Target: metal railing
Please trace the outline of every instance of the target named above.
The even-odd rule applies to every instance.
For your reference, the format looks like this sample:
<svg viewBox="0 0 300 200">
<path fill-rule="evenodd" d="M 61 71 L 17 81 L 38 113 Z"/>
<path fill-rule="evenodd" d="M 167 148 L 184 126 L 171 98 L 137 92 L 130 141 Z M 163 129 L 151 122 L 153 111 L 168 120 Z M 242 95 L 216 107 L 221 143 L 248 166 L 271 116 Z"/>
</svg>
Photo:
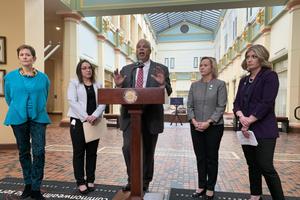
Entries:
<svg viewBox="0 0 300 200">
<path fill-rule="evenodd" d="M 294 117 L 298 120 L 300 120 L 300 116 L 297 116 L 298 110 L 299 108 L 300 110 L 300 106 L 297 106 L 294 111 Z M 300 113 L 300 112 L 299 111 L 299 113 Z"/>
</svg>

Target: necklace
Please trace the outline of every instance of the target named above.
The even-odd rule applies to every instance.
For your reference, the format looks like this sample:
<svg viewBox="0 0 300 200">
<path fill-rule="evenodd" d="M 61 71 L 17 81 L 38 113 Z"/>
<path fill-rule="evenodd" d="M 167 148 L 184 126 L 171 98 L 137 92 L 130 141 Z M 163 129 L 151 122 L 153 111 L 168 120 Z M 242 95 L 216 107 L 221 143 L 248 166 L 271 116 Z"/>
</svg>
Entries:
<svg viewBox="0 0 300 200">
<path fill-rule="evenodd" d="M 22 76 L 27 77 L 33 77 L 37 75 L 37 70 L 34 68 L 32 68 L 32 72 L 31 73 L 27 73 L 22 69 L 24 68 L 19 68 L 19 72 Z"/>
</svg>

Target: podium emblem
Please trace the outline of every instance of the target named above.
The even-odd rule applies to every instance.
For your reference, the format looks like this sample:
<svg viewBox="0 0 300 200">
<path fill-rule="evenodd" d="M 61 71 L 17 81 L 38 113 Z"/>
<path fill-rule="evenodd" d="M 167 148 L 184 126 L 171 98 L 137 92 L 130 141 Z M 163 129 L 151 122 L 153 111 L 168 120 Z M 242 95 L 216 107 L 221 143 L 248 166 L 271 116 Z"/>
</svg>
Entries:
<svg viewBox="0 0 300 200">
<path fill-rule="evenodd" d="M 138 97 L 136 91 L 132 89 L 127 89 L 129 90 L 125 90 L 123 98 L 124 99 L 126 103 L 131 104 L 135 103 Z"/>
</svg>

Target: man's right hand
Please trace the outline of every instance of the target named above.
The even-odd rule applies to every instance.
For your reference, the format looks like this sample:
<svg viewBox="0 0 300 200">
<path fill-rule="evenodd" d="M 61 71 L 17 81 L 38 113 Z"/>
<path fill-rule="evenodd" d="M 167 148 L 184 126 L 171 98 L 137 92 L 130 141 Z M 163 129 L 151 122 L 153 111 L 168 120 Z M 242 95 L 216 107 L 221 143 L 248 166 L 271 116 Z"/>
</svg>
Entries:
<svg viewBox="0 0 300 200">
<path fill-rule="evenodd" d="M 117 87 L 121 87 L 126 77 L 126 75 L 124 76 L 119 73 L 118 69 L 116 69 L 113 74 L 113 78 L 115 83 Z"/>
</svg>

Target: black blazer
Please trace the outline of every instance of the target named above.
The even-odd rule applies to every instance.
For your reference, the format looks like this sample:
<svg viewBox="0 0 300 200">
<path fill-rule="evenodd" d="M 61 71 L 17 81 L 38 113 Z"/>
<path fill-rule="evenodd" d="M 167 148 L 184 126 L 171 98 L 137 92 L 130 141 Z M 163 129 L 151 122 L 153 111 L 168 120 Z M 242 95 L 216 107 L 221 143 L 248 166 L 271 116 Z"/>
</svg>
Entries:
<svg viewBox="0 0 300 200">
<path fill-rule="evenodd" d="M 279 81 L 277 73 L 271 70 L 263 67 L 254 80 L 251 87 L 248 92 L 249 96 L 248 100 L 246 101 L 243 100 L 246 90 L 246 85 L 249 79 L 249 76 L 243 77 L 240 81 L 236 97 L 234 104 L 233 112 L 235 113 L 240 110 L 242 111 L 244 115 L 248 117 L 251 115 L 255 116 L 258 120 L 251 125 L 248 129 L 252 130 L 257 138 L 275 138 L 279 135 L 275 113 L 275 100 L 278 92 L 279 86 Z"/>
<path fill-rule="evenodd" d="M 163 105 L 154 104 L 144 105 L 142 117 L 142 126 L 148 130 L 153 134 L 157 134 L 163 132 L 164 124 L 164 114 Z M 147 79 L 146 87 L 159 87 L 159 85 L 151 76 L 154 72 L 156 66 L 160 66 L 164 70 L 165 74 L 165 87 L 169 96 L 173 92 L 171 87 L 168 68 L 161 64 L 151 61 Z M 135 79 L 137 70 L 133 68 L 137 67 L 133 64 L 129 64 L 131 65 L 124 66 L 120 72 L 123 76 L 127 76 L 126 77 L 122 85 L 122 88 L 130 88 L 135 85 Z M 120 125 L 120 129 L 124 131 L 129 128 L 130 122 L 130 115 L 127 110 L 123 105 L 121 108 Z"/>
</svg>

